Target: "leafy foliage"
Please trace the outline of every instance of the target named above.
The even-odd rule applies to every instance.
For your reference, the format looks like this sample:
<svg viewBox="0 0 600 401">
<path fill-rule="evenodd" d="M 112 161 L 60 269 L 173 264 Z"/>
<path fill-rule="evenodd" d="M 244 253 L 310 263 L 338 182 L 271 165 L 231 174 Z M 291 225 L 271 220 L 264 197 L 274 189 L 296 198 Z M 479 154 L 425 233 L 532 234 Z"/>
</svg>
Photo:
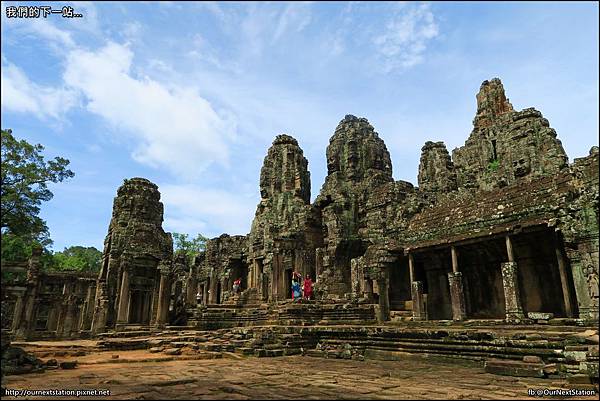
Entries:
<svg viewBox="0 0 600 401">
<path fill-rule="evenodd" d="M 70 161 L 61 157 L 57 157 L 52 160 L 45 160 L 42 154 L 44 148 L 41 144 L 33 145 L 24 140 L 17 140 L 10 130 L 1 130 L 1 230 L 3 235 L 9 233 L 20 237 L 26 242 L 36 241 L 43 245 L 49 245 L 51 242 L 45 221 L 39 217 L 41 203 L 49 200 L 54 196 L 47 186 L 49 182 L 57 183 L 74 176 L 73 172 L 67 168 Z"/>
<path fill-rule="evenodd" d="M 42 245 L 39 241 L 33 240 L 9 233 L 2 234 L 2 260 L 9 262 L 24 262 L 28 260 L 31 255 L 31 250 L 35 247 L 42 246 L 43 249 L 40 260 L 43 269 L 50 268 L 54 263 L 52 252 L 45 248 Z"/>
<path fill-rule="evenodd" d="M 63 251 L 54 253 L 53 258 L 53 263 L 51 268 L 55 270 L 75 270 L 85 272 L 98 272 L 100 269 L 102 257 L 102 252 L 94 247 L 72 246 Z"/>
<path fill-rule="evenodd" d="M 200 234 L 199 234 L 194 238 L 190 240 L 188 234 L 183 234 L 174 232 L 172 235 L 174 240 L 175 255 L 185 254 L 189 261 L 193 261 L 193 258 L 205 250 L 207 238 Z"/>
<path fill-rule="evenodd" d="M 491 161 L 490 161 L 488 165 L 488 171 L 494 172 L 498 170 L 499 166 L 499 160 L 495 159 Z"/>
</svg>

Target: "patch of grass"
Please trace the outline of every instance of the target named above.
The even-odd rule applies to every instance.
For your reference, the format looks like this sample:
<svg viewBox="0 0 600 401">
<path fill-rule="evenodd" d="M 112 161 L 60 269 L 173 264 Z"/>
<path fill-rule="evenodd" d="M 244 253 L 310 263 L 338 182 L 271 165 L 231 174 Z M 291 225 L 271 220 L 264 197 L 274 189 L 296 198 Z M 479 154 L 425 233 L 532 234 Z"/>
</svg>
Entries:
<svg viewBox="0 0 600 401">
<path fill-rule="evenodd" d="M 487 168 L 489 170 L 487 171 L 493 172 L 497 171 L 499 167 L 499 160 L 495 159 L 495 160 L 490 161 Z"/>
</svg>

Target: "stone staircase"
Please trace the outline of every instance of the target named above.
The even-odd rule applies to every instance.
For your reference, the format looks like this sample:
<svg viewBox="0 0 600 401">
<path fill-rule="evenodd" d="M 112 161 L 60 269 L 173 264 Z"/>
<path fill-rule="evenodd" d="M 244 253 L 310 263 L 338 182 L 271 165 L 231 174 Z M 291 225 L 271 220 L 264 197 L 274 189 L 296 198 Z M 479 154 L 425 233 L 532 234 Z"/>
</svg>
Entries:
<svg viewBox="0 0 600 401">
<path fill-rule="evenodd" d="M 303 300 L 302 302 L 285 301 L 274 304 L 255 304 L 233 305 L 234 299 L 225 304 L 202 306 L 188 310 L 188 324 L 202 330 L 213 330 L 224 328 L 245 327 L 271 325 L 312 325 L 317 324 L 326 325 L 371 324 L 376 323 L 375 306 L 371 304 L 357 305 L 342 303 L 326 304 Z"/>
<path fill-rule="evenodd" d="M 131 337 L 132 330 L 111 333 L 96 341 L 84 340 L 85 346 L 74 347 L 51 342 L 25 343 L 37 357 L 62 356 L 74 356 L 101 351 L 147 350 L 156 356 L 156 360 L 187 359 L 241 358 L 249 356 L 262 357 L 274 357 L 298 354 L 315 357 L 351 359 L 361 360 L 368 359 L 397 360 L 408 358 L 422 358 L 454 363 L 473 364 L 483 367 L 490 373 L 521 376 L 544 377 L 571 377 L 598 383 L 598 333 L 596 328 L 567 326 L 480 326 L 475 328 L 458 326 L 446 327 L 402 327 L 387 325 L 316 325 L 277 325 L 224 328 L 216 330 L 200 330 L 189 327 L 169 327 L 153 331 L 145 331 L 143 336 Z M 289 304 L 288 312 L 296 309 Z"/>
</svg>

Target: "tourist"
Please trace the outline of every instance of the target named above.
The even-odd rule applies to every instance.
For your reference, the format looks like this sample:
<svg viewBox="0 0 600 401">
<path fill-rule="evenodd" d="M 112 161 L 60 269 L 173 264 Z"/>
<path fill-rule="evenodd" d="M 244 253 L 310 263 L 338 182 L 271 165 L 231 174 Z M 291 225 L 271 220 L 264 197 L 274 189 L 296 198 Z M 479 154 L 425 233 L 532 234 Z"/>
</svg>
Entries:
<svg viewBox="0 0 600 401">
<path fill-rule="evenodd" d="M 305 300 L 309 300 L 312 298 L 313 288 L 312 289 L 313 284 L 309 274 L 307 274 L 304 280 L 302 287 L 304 298 Z"/>
<path fill-rule="evenodd" d="M 241 285 L 241 278 L 240 280 L 239 278 L 235 280 L 233 286 L 233 291 L 236 296 L 239 293 Z"/>
<path fill-rule="evenodd" d="M 200 291 L 198 291 L 196 295 L 196 300 L 198 305 L 200 305 L 202 302 L 202 295 Z"/>
<path fill-rule="evenodd" d="M 292 301 L 301 300 L 300 283 L 296 277 L 295 276 L 292 280 L 292 286 L 291 284 L 292 294 Z"/>
</svg>

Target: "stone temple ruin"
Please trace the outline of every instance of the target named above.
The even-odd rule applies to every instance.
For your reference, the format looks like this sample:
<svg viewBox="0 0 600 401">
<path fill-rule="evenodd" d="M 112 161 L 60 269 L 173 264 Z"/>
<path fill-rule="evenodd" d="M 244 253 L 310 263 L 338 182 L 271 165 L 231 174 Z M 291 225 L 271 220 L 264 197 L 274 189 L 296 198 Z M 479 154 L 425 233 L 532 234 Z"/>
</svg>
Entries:
<svg viewBox="0 0 600 401">
<path fill-rule="evenodd" d="M 39 255 L 33 254 L 28 266 L 6 266 L 24 277 L 5 287 L 8 320 L 2 327 L 17 339 L 64 338 L 118 338 L 120 332 L 161 333 L 218 329 L 253 339 L 240 348 L 244 352 L 266 357 L 299 352 L 328 353 L 321 345 L 341 346 L 352 339 L 353 349 L 348 357 L 390 355 L 397 351 L 434 354 L 464 358 L 520 360 L 525 355 L 538 355 L 543 367 L 552 362 L 565 365 L 565 372 L 598 376 L 598 342 L 570 353 L 574 333 L 597 326 L 599 315 L 598 266 L 599 262 L 598 147 L 570 164 L 556 132 L 536 108 L 514 111 L 498 78 L 481 84 L 472 131 L 463 146 L 449 153 L 443 142 L 425 142 L 418 167 L 418 185 L 392 179 L 392 160 L 383 140 L 366 119 L 347 115 L 337 127 L 326 150 L 328 175 L 316 199 L 312 204 L 309 165 L 297 140 L 288 135 L 278 135 L 266 154 L 260 176 L 260 199 L 249 235 L 225 235 L 210 240 L 191 266 L 183 257 L 174 259 L 172 236 L 162 230 L 163 208 L 157 186 L 142 177 L 126 180 L 118 190 L 105 244 L 101 271 L 97 279 L 82 275 L 39 272 Z M 315 300 L 291 303 L 291 279 L 294 271 L 315 280 Z M 564 327 L 565 337 L 547 336 L 551 346 L 526 341 L 522 331 L 544 332 L 547 327 Z M 301 347 L 290 340 L 277 348 L 264 346 L 278 336 L 295 336 Z M 235 295 L 231 288 L 235 279 L 241 279 L 241 292 Z M 470 327 L 488 328 L 486 333 L 463 331 Z M 197 304 L 196 293 L 203 295 Z"/>
</svg>

